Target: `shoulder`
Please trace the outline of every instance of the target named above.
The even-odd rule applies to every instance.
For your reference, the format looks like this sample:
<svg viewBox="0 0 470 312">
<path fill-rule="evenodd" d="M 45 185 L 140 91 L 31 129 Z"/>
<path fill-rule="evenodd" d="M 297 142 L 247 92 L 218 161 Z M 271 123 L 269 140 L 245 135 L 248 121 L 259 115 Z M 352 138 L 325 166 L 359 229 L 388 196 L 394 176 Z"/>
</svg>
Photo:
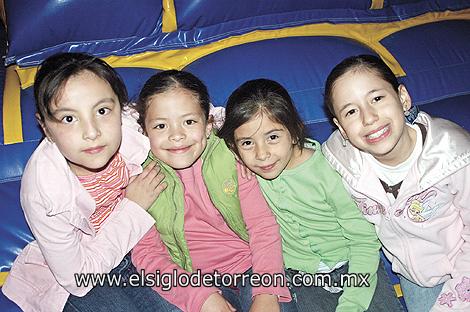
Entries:
<svg viewBox="0 0 470 312">
<path fill-rule="evenodd" d="M 20 193 L 23 209 L 27 209 L 29 200 L 32 200 L 44 202 L 46 209 L 57 210 L 59 206 L 65 209 L 68 203 L 72 200 L 75 188 L 78 183 L 75 176 L 70 169 L 65 159 L 60 152 L 56 145 L 44 139 L 34 152 L 28 162 L 22 177 Z"/>
<path fill-rule="evenodd" d="M 330 135 L 327 141 L 322 144 L 322 152 L 324 156 L 331 166 L 343 176 L 355 176 L 360 175 L 362 168 L 363 164 L 363 160 L 359 150 L 352 145 L 351 145 L 349 141 L 343 139 L 338 129 Z"/>
<path fill-rule="evenodd" d="M 146 159 L 150 150 L 150 146 L 149 139 L 138 130 L 132 122 L 126 121 L 129 118 L 123 116 L 122 135 L 122 140 L 119 152 L 128 162 L 139 165 L 143 163 Z"/>
<path fill-rule="evenodd" d="M 456 160 L 461 160 L 465 159 L 470 161 L 470 133 L 458 125 L 448 120 L 439 118 L 434 118 L 425 113 L 420 112 L 416 121 L 417 122 L 425 126 L 427 132 L 423 148 L 423 154 L 427 155 L 430 154 L 438 154 L 444 158 L 446 158 L 448 162 L 453 162 Z"/>
</svg>

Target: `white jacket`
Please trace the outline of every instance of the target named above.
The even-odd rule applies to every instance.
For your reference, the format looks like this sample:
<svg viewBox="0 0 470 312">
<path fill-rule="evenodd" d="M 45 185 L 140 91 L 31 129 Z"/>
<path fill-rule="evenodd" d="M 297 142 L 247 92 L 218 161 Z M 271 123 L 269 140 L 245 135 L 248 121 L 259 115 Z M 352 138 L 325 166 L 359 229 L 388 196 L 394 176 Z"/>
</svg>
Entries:
<svg viewBox="0 0 470 312">
<path fill-rule="evenodd" d="M 414 122 L 421 123 L 428 130 L 421 154 L 403 182 L 395 202 L 391 205 L 385 192 L 371 166 L 358 150 L 347 141 L 345 148 L 339 131 L 335 131 L 323 145 L 323 152 L 330 163 L 343 176 L 343 181 L 365 217 L 374 224 L 386 256 L 392 263 L 392 270 L 422 286 L 429 287 L 445 282 L 444 286 L 432 311 L 470 311 L 470 134 L 462 128 L 447 120 L 432 118 L 422 111 Z"/>
</svg>

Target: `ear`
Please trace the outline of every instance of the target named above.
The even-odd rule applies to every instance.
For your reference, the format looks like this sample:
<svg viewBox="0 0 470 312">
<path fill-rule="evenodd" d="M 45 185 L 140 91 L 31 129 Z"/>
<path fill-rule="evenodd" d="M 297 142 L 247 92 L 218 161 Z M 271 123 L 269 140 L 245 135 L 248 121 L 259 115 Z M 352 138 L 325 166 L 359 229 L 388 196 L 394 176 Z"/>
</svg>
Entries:
<svg viewBox="0 0 470 312">
<path fill-rule="evenodd" d="M 398 88 L 398 95 L 404 111 L 406 111 L 410 109 L 412 104 L 411 98 L 406 88 L 403 84 L 400 84 Z"/>
<path fill-rule="evenodd" d="M 42 119 L 39 113 L 35 113 L 35 117 L 43 132 L 46 137 L 49 141 L 53 142 L 53 141 L 45 123 Z"/>
<path fill-rule="evenodd" d="M 334 125 L 335 124 L 338 128 L 338 129 L 340 132 L 342 136 L 345 140 L 348 140 L 347 134 L 346 133 L 342 127 L 337 119 L 338 118 L 333 118 Z"/>
</svg>

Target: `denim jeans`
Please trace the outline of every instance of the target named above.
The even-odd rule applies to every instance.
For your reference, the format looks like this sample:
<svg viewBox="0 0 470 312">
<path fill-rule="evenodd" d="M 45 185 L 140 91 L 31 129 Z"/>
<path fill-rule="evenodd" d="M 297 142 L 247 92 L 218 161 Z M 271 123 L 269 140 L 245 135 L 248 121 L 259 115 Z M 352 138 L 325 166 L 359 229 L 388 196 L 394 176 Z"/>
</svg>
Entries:
<svg viewBox="0 0 470 312">
<path fill-rule="evenodd" d="M 78 297 L 70 294 L 64 308 L 63 312 L 99 312 L 104 311 L 121 312 L 148 312 L 152 311 L 171 312 L 182 312 L 176 307 L 169 303 L 150 287 L 134 287 L 128 286 L 122 287 L 105 285 L 107 286 L 96 286 L 83 297 Z M 122 280 L 127 282 L 131 274 L 137 273 L 136 269 L 131 261 L 130 254 L 127 254 L 120 264 L 110 272 L 110 275 L 120 275 Z"/>
<path fill-rule="evenodd" d="M 291 285 L 290 290 L 295 301 L 299 312 L 309 312 L 313 311 L 330 312 L 328 311 L 335 312 L 339 298 L 343 292 L 332 293 L 318 286 L 295 286 Z M 405 311 L 398 299 L 383 265 L 382 261 L 380 261 L 377 273 L 377 286 L 374 295 L 367 311 L 376 312 L 386 312 Z M 330 273 L 332 281 L 339 281 L 340 276 L 348 272 L 348 266 L 347 264 L 337 269 Z M 288 273 L 288 279 L 292 277 L 293 271 Z"/>
<path fill-rule="evenodd" d="M 399 275 L 400 283 L 406 305 L 409 312 L 428 312 L 432 308 L 436 301 L 443 287 L 443 283 L 432 287 L 422 287 L 414 283 Z"/>
<path fill-rule="evenodd" d="M 251 306 L 252 300 L 252 287 L 249 283 L 243 284 L 241 282 L 233 287 L 229 287 L 223 286 L 218 288 L 222 291 L 222 296 L 235 308 L 237 312 L 248 312 Z M 297 312 L 296 304 L 292 301 L 290 302 L 284 302 L 280 303 L 281 312 Z M 250 274 L 252 273 L 251 269 L 244 273 L 246 274 Z"/>
</svg>

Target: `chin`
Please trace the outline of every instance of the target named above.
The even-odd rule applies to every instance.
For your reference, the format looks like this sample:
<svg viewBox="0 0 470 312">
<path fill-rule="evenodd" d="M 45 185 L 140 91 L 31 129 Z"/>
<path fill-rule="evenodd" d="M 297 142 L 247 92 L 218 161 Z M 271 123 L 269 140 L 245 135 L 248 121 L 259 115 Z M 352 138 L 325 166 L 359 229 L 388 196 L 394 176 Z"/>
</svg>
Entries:
<svg viewBox="0 0 470 312">
<path fill-rule="evenodd" d="M 190 161 L 179 161 L 175 162 L 174 160 L 172 161 L 166 162 L 169 166 L 176 170 L 185 169 L 190 167 L 194 164 L 196 160 Z"/>
</svg>

